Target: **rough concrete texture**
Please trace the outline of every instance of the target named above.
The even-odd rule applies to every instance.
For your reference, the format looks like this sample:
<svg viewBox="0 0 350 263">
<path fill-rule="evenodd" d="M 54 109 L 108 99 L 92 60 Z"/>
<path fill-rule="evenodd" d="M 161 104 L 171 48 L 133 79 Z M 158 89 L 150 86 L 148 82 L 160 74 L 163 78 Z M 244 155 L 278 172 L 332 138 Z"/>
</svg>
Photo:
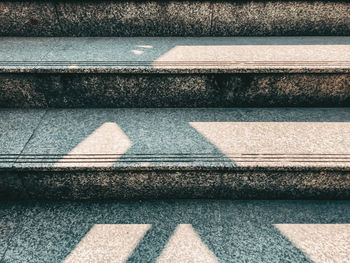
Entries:
<svg viewBox="0 0 350 263">
<path fill-rule="evenodd" d="M 1 157 L 14 159 L 10 166 L 2 166 L 0 175 L 3 182 L 1 199 L 21 199 L 25 197 L 34 199 L 107 199 L 192 198 L 231 198 L 236 199 L 275 198 L 349 199 L 350 165 L 350 111 L 346 108 L 318 108 L 314 109 L 298 108 L 248 109 L 232 109 L 77 109 L 47 110 L 34 132 L 23 127 L 18 133 L 18 137 L 27 138 L 21 152 L 13 154 L 9 153 Z M 10 133 L 6 130 L 1 135 L 1 140 L 6 141 L 10 139 Z M 4 143 L 4 153 L 9 151 Z M 7 111 L 2 111 L 5 117 Z"/>
<path fill-rule="evenodd" d="M 33 108 L 45 108 L 49 107 L 60 108 L 113 107 L 249 107 L 345 107 L 350 106 L 350 74 L 346 73 L 328 74 L 282 74 L 278 73 L 260 74 L 160 74 L 155 75 L 149 74 L 19 74 L 6 73 L 8 74 L 0 74 L 0 107 Z"/>
<path fill-rule="evenodd" d="M 75 202 L 43 203 L 0 203 L 1 228 L 0 249 L 2 262 L 171 262 L 211 262 L 312 262 L 318 263 L 331 262 L 346 262 L 349 257 L 350 214 L 348 201 L 231 201 L 180 200 L 172 201 L 73 203 Z"/>
<path fill-rule="evenodd" d="M 0 42 L 0 79 L 0 107 L 190 107 L 283 106 L 350 106 L 350 100 L 350 61 L 349 37 L 243 37 L 241 38 L 81 38 L 3 38 Z M 39 47 L 32 52 L 34 46 Z"/>
<path fill-rule="evenodd" d="M 109 38 L 17 38 L 13 37 L 0 39 L 0 72 L 5 73 L 97 73 L 167 73 L 180 74 L 201 73 L 205 74 L 214 73 L 340 73 L 349 73 L 350 63 L 350 37 L 199 37 L 131 37 Z"/>
<path fill-rule="evenodd" d="M 106 0 L 100 1 L 68 1 L 62 0 L 49 2 L 40 0 L 34 1 L 1 1 L 0 6 L 0 36 L 261 36 L 268 35 L 272 36 L 321 35 L 350 35 L 350 4 L 346 1 L 263 1 L 259 0 L 253 1 L 138 1 L 131 2 Z"/>
</svg>

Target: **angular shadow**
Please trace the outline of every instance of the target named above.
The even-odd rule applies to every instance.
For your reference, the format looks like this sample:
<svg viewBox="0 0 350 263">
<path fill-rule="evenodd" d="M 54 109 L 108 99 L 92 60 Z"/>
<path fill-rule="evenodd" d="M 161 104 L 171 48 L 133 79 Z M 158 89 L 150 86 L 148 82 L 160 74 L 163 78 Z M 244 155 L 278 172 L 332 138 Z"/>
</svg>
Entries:
<svg viewBox="0 0 350 263">
<path fill-rule="evenodd" d="M 148 231 L 141 241 L 139 242 L 137 246 L 133 251 L 133 252 L 127 260 L 128 263 L 137 262 L 141 259 L 145 262 L 156 262 L 157 259 L 166 245 L 171 236 L 175 230 L 177 225 L 176 223 L 169 222 L 165 224 L 161 222 L 157 222 L 157 224 L 152 224 L 152 227 Z"/>
<path fill-rule="evenodd" d="M 324 252 L 320 257 L 329 261 L 339 259 L 339 255 L 348 255 L 347 247 L 334 247 L 338 253 L 329 253 L 329 249 L 339 243 L 331 243 L 334 237 L 327 238 L 328 231 L 316 230 L 317 224 L 330 224 L 341 228 L 343 224 L 350 224 L 350 216 L 349 201 L 237 201 L 176 200 L 172 201 L 120 202 L 50 203 L 1 203 L 1 210 L 6 215 L 6 224 L 15 223 L 15 233 L 8 243 L 7 249 L 2 259 L 3 262 L 61 262 L 74 250 L 85 235 L 95 224 L 152 224 L 152 227 L 138 244 L 127 262 L 155 262 L 161 253 L 165 253 L 169 241 L 173 238 L 176 227 L 182 224 L 191 224 L 195 232 L 203 243 L 220 262 L 310 262 L 315 258 L 310 258 L 299 248 L 299 244 L 289 240 L 290 236 L 286 236 L 274 226 L 279 225 L 309 224 L 317 232 L 310 230 L 306 238 L 309 248 L 317 247 L 318 240 L 312 239 L 320 234 L 324 236 L 327 242 L 323 242 Z M 342 242 L 346 242 L 347 235 L 341 235 L 337 232 L 333 232 L 337 239 Z M 117 235 L 108 242 L 122 242 L 121 237 Z M 82 253 L 78 259 L 87 261 L 86 254 Z M 181 235 L 177 235 L 177 241 L 181 242 Z M 172 246 L 176 250 L 182 247 Z"/>
<path fill-rule="evenodd" d="M 204 165 L 235 166 L 237 154 L 330 154 L 350 154 L 349 132 L 350 112 L 347 108 L 321 109 L 205 109 L 111 109 L 49 110 L 35 133 L 27 144 L 16 164 L 18 166 L 24 165 L 41 166 L 78 166 L 82 167 L 115 166 L 171 166 L 176 165 L 191 166 Z"/>
</svg>

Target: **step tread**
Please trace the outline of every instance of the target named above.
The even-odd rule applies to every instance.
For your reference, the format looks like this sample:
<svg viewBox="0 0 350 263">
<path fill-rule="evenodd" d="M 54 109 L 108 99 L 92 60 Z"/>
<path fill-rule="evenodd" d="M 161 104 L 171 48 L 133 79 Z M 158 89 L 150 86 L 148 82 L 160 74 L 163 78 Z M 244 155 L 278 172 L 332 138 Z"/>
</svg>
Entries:
<svg viewBox="0 0 350 263">
<path fill-rule="evenodd" d="M 240 262 L 245 261 L 253 263 L 285 262 L 287 257 L 293 263 L 318 262 L 348 262 L 350 251 L 349 239 L 350 235 L 350 201 L 273 200 L 252 201 L 230 200 L 151 200 L 153 201 L 93 202 L 1 202 L 2 228 L 3 235 L 1 247 L 3 262 L 49 262 L 53 261 L 68 262 L 220 262 Z"/>
<path fill-rule="evenodd" d="M 350 72 L 350 37 L 199 37 L 149 37 L 91 38 L 6 38 L 0 38 L 0 72 L 50 72 L 73 73 L 194 73 L 218 73 L 281 72 Z"/>
<path fill-rule="evenodd" d="M 169 109 L 67 109 L 31 110 L 0 109 L 0 116 L 0 153 L 0 168 L 29 169 L 35 168 L 42 169 L 100 169 L 201 169 L 222 168 L 226 169 L 267 168 L 311 168 L 350 169 L 350 108 L 225 108 Z"/>
</svg>

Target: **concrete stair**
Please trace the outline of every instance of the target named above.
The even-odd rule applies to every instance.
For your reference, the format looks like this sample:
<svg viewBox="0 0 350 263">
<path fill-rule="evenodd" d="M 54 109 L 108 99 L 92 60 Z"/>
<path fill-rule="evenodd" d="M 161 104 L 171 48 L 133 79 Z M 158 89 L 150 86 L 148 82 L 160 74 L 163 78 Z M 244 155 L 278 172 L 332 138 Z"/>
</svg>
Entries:
<svg viewBox="0 0 350 263">
<path fill-rule="evenodd" d="M 1 0 L 0 5 L 0 36 L 25 36 L 29 37 L 48 36 L 108 37 L 153 36 L 308 36 L 312 35 L 333 36 L 348 36 L 350 32 L 350 6 L 347 0 L 337 1 L 320 0 L 314 1 L 256 0 L 250 1 L 246 0 L 234 1 L 225 0 L 215 1 L 180 1 L 141 0 L 135 1 L 109 0 L 95 0 L 73 1 L 64 0 L 48 1 L 41 0 L 21 1 Z"/>
<path fill-rule="evenodd" d="M 350 197 L 350 110 L 346 108 L 279 108 L 261 109 L 257 108 L 193 109 L 92 109 L 0 110 L 1 150 L 0 162 L 1 168 L 1 198 L 24 199 L 132 199 L 155 198 L 197 198 L 272 199 L 276 198 L 341 199 Z"/>
<path fill-rule="evenodd" d="M 312 106 L 316 107 L 350 106 L 350 37 L 240 37 L 220 38 L 216 37 L 200 38 L 130 38 L 2 38 L 0 42 L 0 107 L 9 107 L 164 107 L 297 107 Z"/>
<path fill-rule="evenodd" d="M 350 201 L 293 200 L 156 200 L 154 201 L 93 202 L 40 202 L 0 203 L 2 221 L 8 224 L 2 229 L 4 236 L 0 249 L 2 262 L 117 262 L 248 262 L 252 263 L 289 261 L 295 263 L 316 262 L 348 262 L 350 246 L 349 241 Z"/>
<path fill-rule="evenodd" d="M 61 200 L 193 198 L 271 199 L 349 199 L 350 176 L 350 4 L 346 1 L 114 1 L 52 1 L 37 0 L 33 1 L 0 1 L 0 199 L 10 200 L 40 199 Z"/>
</svg>

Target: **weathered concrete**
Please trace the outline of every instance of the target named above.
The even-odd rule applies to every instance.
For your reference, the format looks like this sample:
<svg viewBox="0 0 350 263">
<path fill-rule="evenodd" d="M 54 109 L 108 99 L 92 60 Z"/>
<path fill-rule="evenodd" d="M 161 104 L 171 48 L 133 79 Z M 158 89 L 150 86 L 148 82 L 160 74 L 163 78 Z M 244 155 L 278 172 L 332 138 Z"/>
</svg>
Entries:
<svg viewBox="0 0 350 263">
<path fill-rule="evenodd" d="M 21 199 L 25 197 L 32 199 L 114 199 L 191 198 L 273 199 L 277 198 L 350 199 L 350 112 L 347 108 L 339 109 L 239 109 L 94 109 L 48 110 L 33 134 L 20 153 L 3 155 L 4 159 L 12 157 L 12 165 L 1 166 L 0 176 L 3 181 L 0 196 L 4 199 Z M 11 134 L 5 131 L 1 136 L 1 140 L 6 141 Z M 27 133 L 26 127 L 17 132 Z"/>
<path fill-rule="evenodd" d="M 3 38 L 0 42 L 0 107 L 179 107 L 294 106 L 350 106 L 350 46 L 348 37 L 275 37 L 251 38 L 49 38 Z"/>
<path fill-rule="evenodd" d="M 133 2 L 110 0 L 96 1 L 92 0 L 78 1 L 68 1 L 64 0 L 54 1 L 34 0 L 36 1 L 0 1 L 0 36 L 109 36 L 263 36 L 303 36 L 308 35 L 343 36 L 350 35 L 350 5 L 348 1 L 328 1 L 324 0 L 312 1 L 264 1 L 260 0 L 248 1 L 138 1 Z"/>
<path fill-rule="evenodd" d="M 346 262 L 349 257 L 350 218 L 349 201 L 255 201 L 174 200 L 168 201 L 124 202 L 66 202 L 0 203 L 1 232 L 0 243 L 1 261 L 8 262 L 96 262 L 101 261 L 138 262 L 142 261 L 153 262 L 186 262 L 270 262 L 288 261 L 297 263 L 308 262 L 322 263 L 327 262 Z"/>
</svg>

